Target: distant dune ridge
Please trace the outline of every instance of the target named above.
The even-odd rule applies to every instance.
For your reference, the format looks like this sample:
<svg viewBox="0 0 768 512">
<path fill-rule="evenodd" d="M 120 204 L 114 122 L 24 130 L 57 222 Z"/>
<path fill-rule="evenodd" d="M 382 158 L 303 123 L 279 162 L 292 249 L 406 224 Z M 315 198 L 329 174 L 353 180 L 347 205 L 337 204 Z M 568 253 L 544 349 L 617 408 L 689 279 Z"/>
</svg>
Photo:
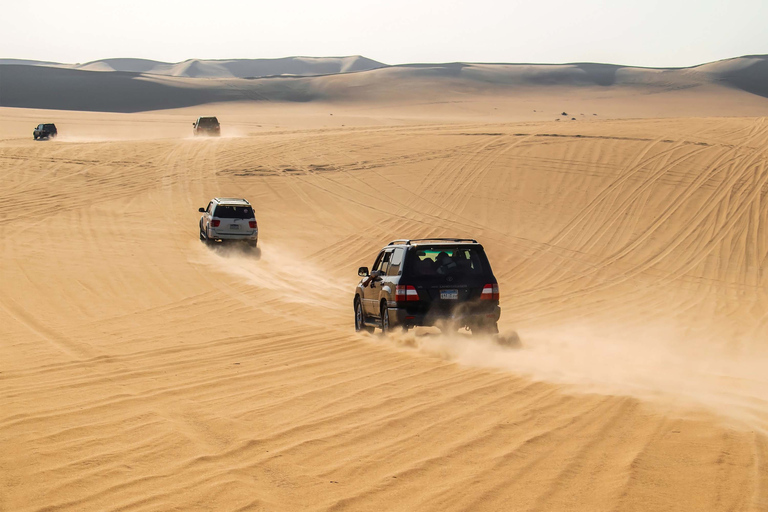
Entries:
<svg viewBox="0 0 768 512">
<path fill-rule="evenodd" d="M 9 59 L 0 59 L 0 65 L 30 65 L 94 71 L 118 71 L 156 75 L 198 78 L 251 78 L 278 75 L 314 75 L 343 73 L 368 70 L 386 66 L 387 65 L 361 56 L 331 57 L 299 57 L 275 58 L 271 59 L 238 59 L 216 60 L 190 59 L 176 63 L 170 63 L 145 59 L 127 58 L 104 59 L 81 64 L 68 64 L 40 61 Z"/>
<path fill-rule="evenodd" d="M 525 95 L 553 87 L 576 88 L 581 93 L 603 98 L 609 95 L 644 95 L 673 94 L 690 89 L 720 97 L 745 93 L 768 99 L 768 55 L 755 55 L 730 59 L 688 68 L 644 68 L 594 63 L 578 63 L 557 65 L 535 64 L 494 64 L 466 63 L 387 65 L 361 56 L 331 58 L 295 57 L 279 59 L 221 60 L 189 60 L 175 64 L 139 59 L 108 59 L 75 65 L 0 59 L 0 106 L 14 107 L 115 112 L 134 112 L 183 107 L 215 102 L 244 101 L 285 101 L 290 102 L 333 101 L 337 102 L 374 101 L 380 102 L 459 101 L 466 95 Z"/>
</svg>

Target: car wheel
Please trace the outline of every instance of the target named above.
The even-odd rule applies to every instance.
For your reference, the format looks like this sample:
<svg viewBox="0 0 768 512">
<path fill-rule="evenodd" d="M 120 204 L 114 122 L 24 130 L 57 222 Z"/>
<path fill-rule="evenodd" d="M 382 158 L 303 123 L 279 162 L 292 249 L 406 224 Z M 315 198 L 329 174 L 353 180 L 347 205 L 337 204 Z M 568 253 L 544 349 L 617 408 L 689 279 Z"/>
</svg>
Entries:
<svg viewBox="0 0 768 512">
<path fill-rule="evenodd" d="M 205 237 L 205 241 L 206 245 L 211 245 L 215 243 L 215 241 L 210 238 L 208 230 L 206 228 Z"/>
<path fill-rule="evenodd" d="M 374 329 L 372 327 L 365 325 L 365 319 L 361 302 L 357 297 L 354 303 L 355 317 L 355 329 L 357 333 L 362 331 L 372 333 Z"/>
<path fill-rule="evenodd" d="M 387 334 L 387 333 L 391 332 L 391 328 L 389 315 L 387 305 L 382 303 L 381 308 L 381 312 L 380 316 L 381 322 L 381 329 L 383 334 Z"/>
</svg>

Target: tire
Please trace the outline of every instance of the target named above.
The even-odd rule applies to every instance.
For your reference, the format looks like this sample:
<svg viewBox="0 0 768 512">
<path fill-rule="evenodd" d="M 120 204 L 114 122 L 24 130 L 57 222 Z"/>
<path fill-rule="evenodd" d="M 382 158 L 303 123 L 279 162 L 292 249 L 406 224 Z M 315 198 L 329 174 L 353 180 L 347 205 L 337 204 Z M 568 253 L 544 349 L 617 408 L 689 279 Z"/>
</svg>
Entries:
<svg viewBox="0 0 768 512">
<path fill-rule="evenodd" d="M 374 328 L 365 324 L 365 318 L 360 299 L 356 298 L 354 302 L 355 316 L 355 332 L 364 332 L 373 333 Z"/>
<path fill-rule="evenodd" d="M 382 334 L 387 334 L 391 332 L 390 318 L 389 317 L 388 309 L 385 303 L 382 303 L 380 311 L 380 315 L 381 325 Z"/>
<path fill-rule="evenodd" d="M 205 241 L 206 245 L 210 246 L 214 244 L 216 242 L 212 240 L 211 239 L 208 235 L 208 231 L 206 229 L 205 236 Z"/>
</svg>

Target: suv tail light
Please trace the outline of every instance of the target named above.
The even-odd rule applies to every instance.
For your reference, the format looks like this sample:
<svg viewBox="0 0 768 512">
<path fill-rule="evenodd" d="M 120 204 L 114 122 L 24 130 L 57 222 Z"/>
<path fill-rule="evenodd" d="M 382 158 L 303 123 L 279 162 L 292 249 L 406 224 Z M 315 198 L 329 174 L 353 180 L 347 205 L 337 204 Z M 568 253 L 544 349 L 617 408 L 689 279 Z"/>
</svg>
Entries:
<svg viewBox="0 0 768 512">
<path fill-rule="evenodd" d="M 500 298 L 498 284 L 486 284 L 483 289 L 480 298 L 482 300 L 494 300 L 498 301 Z"/>
<path fill-rule="evenodd" d="M 211 223 L 212 226 L 215 227 L 219 227 L 220 223 L 220 220 L 216 219 L 213 219 Z"/>
<path fill-rule="evenodd" d="M 249 227 L 252 229 L 256 229 L 258 227 L 257 222 L 257 221 L 253 220 L 255 221 L 249 221 Z"/>
<path fill-rule="evenodd" d="M 410 285 L 396 285 L 396 302 L 419 301 L 419 296 L 417 291 L 414 286 Z"/>
</svg>

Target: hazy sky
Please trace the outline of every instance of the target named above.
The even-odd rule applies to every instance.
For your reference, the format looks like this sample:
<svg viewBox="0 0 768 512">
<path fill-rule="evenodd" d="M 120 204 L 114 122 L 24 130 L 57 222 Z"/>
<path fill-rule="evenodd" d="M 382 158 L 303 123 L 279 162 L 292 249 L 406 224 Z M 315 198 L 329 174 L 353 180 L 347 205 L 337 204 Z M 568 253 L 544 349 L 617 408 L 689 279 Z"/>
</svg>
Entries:
<svg viewBox="0 0 768 512">
<path fill-rule="evenodd" d="M 496 62 L 561 62 L 590 61 L 649 66 L 685 66 L 747 54 L 768 53 L 768 0 L 574 0 L 460 0 L 270 0 L 266 1 L 188 0 L 138 0 L 111 2 L 100 0 L 58 0 L 35 2 L 28 0 L 0 0 L 0 57 L 75 62 L 82 62 L 111 57 L 134 57 L 174 62 L 192 58 L 271 58 L 297 55 L 335 56 L 359 54 L 387 63 L 471 61 Z"/>
</svg>

